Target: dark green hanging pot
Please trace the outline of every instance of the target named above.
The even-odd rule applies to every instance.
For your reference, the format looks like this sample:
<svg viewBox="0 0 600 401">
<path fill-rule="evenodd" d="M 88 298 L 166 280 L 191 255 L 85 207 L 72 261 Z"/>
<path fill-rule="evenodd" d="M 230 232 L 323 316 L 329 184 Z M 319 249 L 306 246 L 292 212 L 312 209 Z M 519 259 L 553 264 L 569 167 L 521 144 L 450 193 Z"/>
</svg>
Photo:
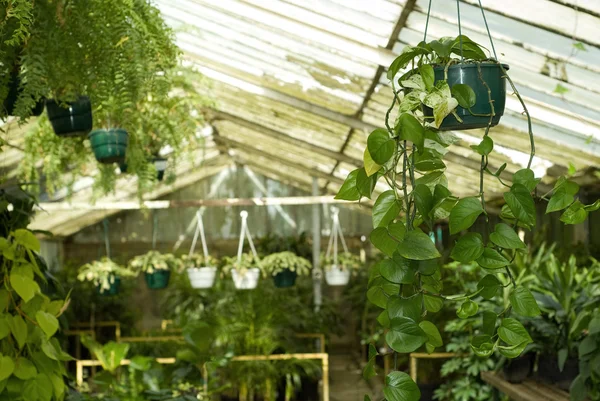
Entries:
<svg viewBox="0 0 600 401">
<path fill-rule="evenodd" d="M 67 108 L 62 107 L 59 103 L 52 99 L 46 101 L 46 108 L 48 116 L 56 135 L 68 137 L 71 136 L 81 136 L 86 135 L 91 131 L 93 123 L 92 115 L 92 111 L 90 99 L 86 96 L 81 96 L 74 102 L 69 104 Z"/>
<path fill-rule="evenodd" d="M 102 288 L 99 286 L 97 287 L 97 291 L 100 295 L 105 296 L 113 296 L 118 294 L 120 289 L 121 280 L 119 276 L 114 276 L 114 279 L 110 285 L 109 289 L 104 289 L 102 292 Z"/>
<path fill-rule="evenodd" d="M 98 162 L 105 164 L 114 163 L 114 162 L 121 163 L 124 161 L 128 142 L 128 133 L 123 129 L 116 128 L 112 129 L 100 129 L 92 131 L 88 136 L 93 151 Z"/>
<path fill-rule="evenodd" d="M 156 270 L 152 273 L 145 273 L 145 280 L 148 288 L 154 290 L 163 289 L 167 287 L 169 283 L 170 275 L 171 274 L 170 270 Z"/>
<path fill-rule="evenodd" d="M 482 80 L 489 86 L 494 106 L 495 115 L 492 120 L 491 126 L 496 126 L 504 113 L 506 97 L 506 79 L 500 65 L 493 63 L 481 63 L 481 78 L 476 64 L 458 64 L 448 67 L 448 83 L 451 89 L 456 84 L 465 84 L 471 87 L 476 94 L 476 102 L 470 111 L 459 106 L 455 109 L 462 122 L 458 121 L 453 114 L 448 115 L 443 121 L 439 128 L 443 131 L 487 128 L 490 119 L 491 109 L 488 93 L 488 89 Z M 436 82 L 444 79 L 444 66 L 439 66 L 434 68 Z M 425 116 L 433 116 L 433 110 L 427 106 L 423 108 Z M 503 64 L 504 70 L 509 70 L 509 65 Z"/>
<path fill-rule="evenodd" d="M 273 276 L 274 283 L 276 287 L 281 288 L 288 288 L 294 286 L 297 278 L 297 273 L 288 269 L 286 269 Z"/>
<path fill-rule="evenodd" d="M 8 92 L 7 96 L 4 101 L 2 106 L 2 110 L 0 110 L 0 118 L 13 115 L 16 104 L 21 91 L 19 87 L 21 81 L 19 75 L 19 70 L 20 69 L 16 68 L 10 73 L 10 77 L 8 83 Z M 31 115 L 37 117 L 43 112 L 44 108 L 44 100 L 39 100 L 31 111 Z"/>
</svg>

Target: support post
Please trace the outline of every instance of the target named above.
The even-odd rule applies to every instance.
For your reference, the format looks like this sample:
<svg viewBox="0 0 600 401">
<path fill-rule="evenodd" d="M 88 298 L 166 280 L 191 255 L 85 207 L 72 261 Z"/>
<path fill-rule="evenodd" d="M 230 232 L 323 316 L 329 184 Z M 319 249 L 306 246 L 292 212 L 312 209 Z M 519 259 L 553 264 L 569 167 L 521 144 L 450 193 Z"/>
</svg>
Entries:
<svg viewBox="0 0 600 401">
<path fill-rule="evenodd" d="M 313 229 L 313 289 L 315 310 L 319 310 L 322 303 L 322 283 L 323 273 L 320 267 L 321 239 L 320 214 L 320 205 L 316 204 L 312 205 Z M 317 177 L 313 177 L 312 184 L 312 196 L 319 196 L 319 186 Z"/>
</svg>

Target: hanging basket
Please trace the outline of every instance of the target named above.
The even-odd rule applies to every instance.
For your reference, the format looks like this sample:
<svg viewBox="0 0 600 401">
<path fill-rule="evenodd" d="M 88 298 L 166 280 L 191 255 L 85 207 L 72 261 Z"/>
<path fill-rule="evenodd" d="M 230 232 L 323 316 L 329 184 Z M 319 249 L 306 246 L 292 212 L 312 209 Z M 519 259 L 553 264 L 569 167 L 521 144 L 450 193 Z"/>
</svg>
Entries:
<svg viewBox="0 0 600 401">
<path fill-rule="evenodd" d="M 103 296 L 113 296 L 118 294 L 120 289 L 121 279 L 117 276 L 113 276 L 113 278 L 109 280 L 110 287 L 108 289 L 104 289 L 100 286 L 97 286 L 97 293 Z"/>
<path fill-rule="evenodd" d="M 7 96 L 4 101 L 2 106 L 2 110 L 0 110 L 0 118 L 13 115 L 16 104 L 21 91 L 19 87 L 21 82 L 19 75 L 19 69 L 17 68 L 10 73 L 10 78 L 8 82 L 8 92 Z M 44 109 L 44 100 L 39 100 L 31 111 L 31 115 L 36 117 L 41 115 Z"/>
<path fill-rule="evenodd" d="M 295 284 L 297 276 L 297 273 L 288 269 L 286 269 L 273 276 L 274 285 L 278 288 L 286 288 L 293 287 Z"/>
<path fill-rule="evenodd" d="M 128 142 L 128 134 L 124 129 L 116 128 L 114 129 L 99 129 L 91 132 L 88 137 L 90 140 L 92 149 L 98 162 L 105 164 L 115 163 L 113 162 L 121 163 L 124 161 Z"/>
<path fill-rule="evenodd" d="M 168 270 L 156 270 L 152 273 L 145 273 L 145 280 L 148 288 L 152 290 L 164 289 L 168 286 L 171 272 Z"/>
<path fill-rule="evenodd" d="M 260 274 L 260 270 L 257 268 L 253 268 L 243 271 L 238 271 L 236 268 L 231 271 L 233 281 L 236 289 L 244 290 L 253 289 L 257 287 Z"/>
<path fill-rule="evenodd" d="M 154 165 L 157 172 L 157 180 L 161 182 L 164 178 L 165 171 L 167 167 L 167 160 L 166 158 L 158 157 L 159 156 L 152 158 L 152 161 Z"/>
<path fill-rule="evenodd" d="M 90 99 L 86 96 L 80 96 L 75 102 L 70 103 L 68 108 L 61 107 L 59 103 L 52 99 L 46 101 L 46 108 L 48 116 L 56 135 L 65 137 L 74 136 L 81 136 L 86 135 L 91 131 L 93 123 L 92 115 L 92 111 Z"/>
<path fill-rule="evenodd" d="M 213 287 L 215 281 L 217 270 L 215 267 L 202 267 L 198 268 L 191 268 L 187 269 L 188 278 L 189 278 L 192 288 L 199 289 L 204 289 Z"/>
<path fill-rule="evenodd" d="M 477 64 L 461 64 L 453 65 L 448 68 L 448 83 L 451 89 L 455 84 L 465 84 L 472 88 L 476 96 L 476 104 L 469 110 L 457 106 L 456 113 L 463 121 L 459 122 L 453 114 L 449 114 L 438 128 L 443 131 L 452 130 L 462 130 L 486 128 L 490 120 L 491 108 L 487 89 L 482 80 L 489 86 L 494 107 L 495 116 L 493 117 L 491 126 L 496 126 L 504 113 L 506 97 L 506 79 L 500 65 L 496 63 L 480 63 L 481 78 Z M 439 66 L 434 68 L 436 82 L 444 80 L 444 66 Z M 424 116 L 433 117 L 433 109 L 423 106 Z M 503 64 L 504 70 L 509 70 L 509 65 Z"/>
<path fill-rule="evenodd" d="M 325 274 L 325 279 L 328 285 L 333 286 L 344 286 L 348 284 L 350 279 L 350 271 L 346 269 L 340 269 L 337 265 L 332 265 L 326 269 Z"/>
</svg>

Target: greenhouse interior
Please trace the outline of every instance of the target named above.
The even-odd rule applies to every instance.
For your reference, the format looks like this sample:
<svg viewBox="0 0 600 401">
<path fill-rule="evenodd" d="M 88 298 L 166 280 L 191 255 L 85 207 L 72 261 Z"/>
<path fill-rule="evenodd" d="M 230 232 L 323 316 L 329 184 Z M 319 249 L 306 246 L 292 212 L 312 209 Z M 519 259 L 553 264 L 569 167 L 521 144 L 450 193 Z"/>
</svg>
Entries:
<svg viewBox="0 0 600 401">
<path fill-rule="evenodd" d="M 0 397 L 0 401 L 509 401 L 600 401 L 600 0 L 0 0 Z"/>
</svg>

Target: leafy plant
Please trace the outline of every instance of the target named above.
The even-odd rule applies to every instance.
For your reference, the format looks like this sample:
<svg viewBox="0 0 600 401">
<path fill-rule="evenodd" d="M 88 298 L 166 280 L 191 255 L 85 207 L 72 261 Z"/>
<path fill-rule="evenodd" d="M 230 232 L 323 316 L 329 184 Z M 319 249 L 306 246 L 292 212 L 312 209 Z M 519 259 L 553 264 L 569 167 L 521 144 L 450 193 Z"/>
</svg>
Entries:
<svg viewBox="0 0 600 401">
<path fill-rule="evenodd" d="M 289 270 L 298 274 L 307 276 L 311 273 L 312 265 L 308 260 L 293 253 L 293 252 L 286 251 L 270 254 L 262 259 L 262 264 L 266 272 L 272 274 L 273 276 L 286 270 Z"/>
<path fill-rule="evenodd" d="M 136 273 L 119 265 L 115 262 L 105 256 L 104 258 L 84 265 L 80 267 L 78 277 L 77 277 L 79 281 L 88 281 L 93 283 L 99 290 L 101 292 L 108 290 L 115 281 L 116 277 L 133 277 L 137 275 Z"/>
<path fill-rule="evenodd" d="M 590 303 L 584 312 L 577 317 L 585 323 L 581 326 L 587 334 L 578 346 L 579 366 L 580 373 L 573 382 L 570 388 L 570 396 L 572 401 L 583 401 L 587 397 L 592 400 L 600 399 L 600 369 L 599 365 L 600 357 L 600 308 L 598 308 L 597 303 L 593 304 Z"/>
<path fill-rule="evenodd" d="M 223 257 L 223 268 L 222 270 L 224 274 L 231 274 L 231 271 L 235 269 L 236 270 L 242 272 L 242 273 L 253 268 L 259 268 L 263 272 L 263 267 L 262 263 L 254 257 L 252 253 L 243 253 L 239 262 L 237 256 L 231 257 Z"/>
<path fill-rule="evenodd" d="M 151 274 L 158 270 L 178 270 L 183 266 L 183 262 L 172 254 L 168 253 L 164 254 L 154 250 L 151 250 L 145 254 L 134 257 L 129 263 L 131 270 L 135 272 L 142 272 Z"/>
<path fill-rule="evenodd" d="M 339 269 L 346 270 L 354 271 L 360 269 L 363 265 L 361 261 L 359 256 L 348 252 L 342 252 L 337 255 L 337 266 Z M 324 253 L 321 256 L 321 263 L 325 270 L 328 270 L 332 268 L 334 264 L 334 260 L 333 256 L 327 257 Z"/>
<path fill-rule="evenodd" d="M 194 253 L 190 255 L 182 255 L 181 259 L 184 268 L 188 269 L 188 268 L 211 267 L 215 267 L 219 266 L 219 260 L 212 256 L 205 257 L 203 254 L 198 253 Z"/>
<path fill-rule="evenodd" d="M 387 257 L 371 269 L 367 297 L 383 310 L 378 320 L 387 330 L 386 341 L 396 353 L 411 353 L 423 347 L 430 352 L 443 345 L 438 327 L 431 322 L 430 314 L 440 310 L 445 302 L 457 303 L 457 316 L 463 319 L 481 315 L 486 321 L 484 332 L 471 338 L 471 347 L 478 356 L 488 357 L 497 351 L 508 358 L 518 357 L 532 340 L 524 326 L 511 315 L 535 318 L 541 311 L 527 286 L 517 284 L 510 266 L 517 253 L 528 251 L 515 230 L 519 227 L 530 230 L 536 223 L 534 192 L 539 182 L 531 168 L 535 151 L 531 121 L 526 107 L 505 69 L 497 60 L 488 58 L 483 48 L 465 36 L 444 38 L 404 49 L 387 70 L 394 97 L 386 115 L 385 129 L 376 129 L 368 136 L 363 167 L 350 172 L 336 198 L 354 201 L 372 197 L 377 183 L 382 178 L 389 188 L 377 196 L 372 210 L 373 230 L 370 236 L 371 243 Z M 480 81 L 486 86 L 481 70 L 482 63 L 493 64 L 502 71 L 502 76 L 511 86 L 523 107 L 529 123 L 530 156 L 526 167 L 514 173 L 510 185 L 499 178 L 507 164 L 492 172 L 488 163 L 495 144 L 489 134 L 496 113 L 489 89 L 487 98 L 477 100 L 474 90 L 465 84 L 449 86 L 446 76 L 450 64 L 468 63 L 474 65 Z M 448 188 L 444 159 L 446 148 L 456 140 L 454 136 L 438 129 L 445 118 L 451 114 L 460 122 L 455 110 L 458 106 L 469 112 L 478 100 L 489 105 L 491 112 L 482 116 L 490 118 L 480 143 L 471 147 L 480 160 L 479 192 L 459 199 Z M 421 229 L 431 230 L 435 220 L 448 218 L 450 234 L 459 235 L 451 257 L 463 263 L 476 262 L 487 274 L 472 293 L 442 294 L 443 282 L 438 261 L 441 255 L 427 234 Z M 584 220 L 589 212 L 600 208 L 600 202 L 587 206 L 575 199 L 576 185 L 565 178 L 558 180 L 549 200 L 549 212 L 564 210 L 561 220 L 568 224 L 577 224 Z M 499 217 L 504 221 L 486 229 L 490 234 L 487 242 L 480 233 L 467 232 L 480 217 L 488 223 L 484 180 L 487 175 L 507 188 L 503 196 L 505 203 Z M 415 401 L 421 397 L 410 377 L 399 371 L 387 376 L 384 392 L 387 398 L 402 401 Z M 502 285 L 497 275 L 505 276 L 510 284 L 509 305 L 502 311 L 480 310 L 480 297 L 493 299 Z M 445 79 L 436 79 L 434 65 L 443 66 Z M 389 119 L 393 110 L 397 112 L 396 122 L 391 126 Z M 426 114 L 427 108 L 433 109 L 433 117 Z"/>
</svg>

